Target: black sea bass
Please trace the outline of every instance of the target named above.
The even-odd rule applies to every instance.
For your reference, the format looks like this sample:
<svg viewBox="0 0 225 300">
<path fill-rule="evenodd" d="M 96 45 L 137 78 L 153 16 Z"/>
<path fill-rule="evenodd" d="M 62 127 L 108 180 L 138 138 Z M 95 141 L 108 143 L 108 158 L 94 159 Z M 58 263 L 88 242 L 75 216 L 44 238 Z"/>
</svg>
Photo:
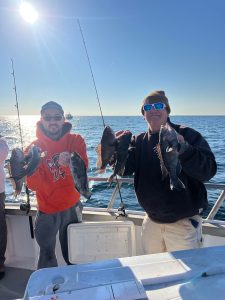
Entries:
<svg viewBox="0 0 225 300">
<path fill-rule="evenodd" d="M 107 125 L 104 129 L 101 140 L 100 145 L 99 143 L 96 149 L 96 151 L 98 156 L 97 160 L 97 164 L 96 164 L 99 169 L 99 173 L 103 173 L 105 171 L 106 167 L 110 162 L 114 154 L 116 147 L 117 142 L 116 137 L 112 129 L 108 126 Z"/>
<path fill-rule="evenodd" d="M 74 152 L 71 155 L 70 163 L 70 167 L 72 175 L 74 179 L 74 184 L 76 188 L 82 196 L 83 195 L 86 199 L 90 199 L 91 195 L 91 193 L 89 190 L 88 180 L 86 166 L 83 160 L 78 153 Z"/>
<path fill-rule="evenodd" d="M 123 131 L 117 135 L 116 136 L 117 143 L 113 159 L 114 160 L 113 169 L 113 174 L 110 176 L 109 181 L 113 181 L 112 180 L 116 175 L 123 176 L 125 165 L 128 155 L 128 149 L 131 141 L 132 133 L 128 130 L 124 131 Z"/>
<path fill-rule="evenodd" d="M 97 166 L 99 169 L 99 174 L 105 171 L 107 165 L 110 165 L 113 169 L 113 174 L 110 176 L 109 181 L 112 181 L 115 175 L 123 176 L 124 168 L 128 154 L 128 149 L 131 141 L 132 133 L 128 130 L 118 132 L 115 134 L 113 130 L 107 125 L 104 129 L 100 144 L 97 147 L 97 151 L 98 157 L 97 162 Z"/>
<path fill-rule="evenodd" d="M 10 179 L 12 180 L 14 191 L 15 189 L 15 196 L 19 195 L 22 189 L 22 188 L 24 181 L 24 177 L 27 176 L 31 176 L 36 170 L 39 164 L 41 159 L 44 155 L 41 151 L 39 147 L 32 145 L 29 150 L 27 155 L 24 155 L 24 154 L 22 150 L 18 148 L 14 148 L 12 151 L 8 166 L 8 172 L 9 170 Z"/>
<path fill-rule="evenodd" d="M 159 143 L 156 148 L 160 161 L 160 164 L 162 172 L 162 176 L 163 180 L 168 174 L 170 178 L 170 186 L 171 190 L 181 190 L 185 189 L 185 187 L 183 183 L 178 177 L 181 171 L 181 165 L 179 159 L 179 142 L 177 136 L 177 132 L 167 123 L 166 125 L 162 125 L 160 129 L 159 138 Z"/>
</svg>

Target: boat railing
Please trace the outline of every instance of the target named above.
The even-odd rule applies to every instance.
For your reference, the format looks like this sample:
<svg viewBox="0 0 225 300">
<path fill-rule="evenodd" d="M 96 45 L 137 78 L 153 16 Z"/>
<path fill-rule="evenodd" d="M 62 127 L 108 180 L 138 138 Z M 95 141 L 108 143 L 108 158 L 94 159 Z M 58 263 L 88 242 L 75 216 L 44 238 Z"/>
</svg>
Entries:
<svg viewBox="0 0 225 300">
<path fill-rule="evenodd" d="M 206 189 L 209 190 L 220 190 L 221 192 L 218 198 L 207 216 L 205 220 L 208 221 L 213 220 L 218 211 L 225 199 L 225 184 L 224 184 L 205 183 Z M 114 178 L 112 182 L 116 183 L 115 188 L 114 188 L 110 199 L 107 208 L 108 211 L 112 210 L 117 196 L 120 190 L 123 183 L 135 184 L 134 183 L 134 179 L 132 178 Z M 89 181 L 100 182 L 108 182 L 108 177 L 89 177 Z"/>
<path fill-rule="evenodd" d="M 205 219 L 204 218 L 204 222 L 213 222 L 215 216 L 223 203 L 225 199 L 225 184 L 205 183 L 206 189 L 209 190 L 216 190 L 220 191 L 220 193 L 212 208 Z M 120 191 L 121 187 L 124 183 L 127 183 L 133 185 L 134 183 L 134 179 L 132 178 L 114 178 L 112 182 L 115 183 L 115 187 L 113 188 L 111 197 L 109 200 L 107 208 L 102 209 L 102 210 L 106 210 L 109 212 L 115 212 L 115 208 L 113 208 L 113 206 Z M 89 182 L 98 182 L 107 183 L 108 181 L 108 177 L 89 177 Z M 20 204 L 20 202 L 8 202 L 7 204 L 13 207 L 13 206 L 18 207 Z M 142 215 L 145 213 L 142 211 L 135 211 L 135 214 L 139 214 Z M 32 203 L 32 207 L 36 207 L 36 203 Z M 89 206 L 85 206 L 85 209 L 89 210 Z M 126 209 L 126 212 L 131 212 L 130 210 Z M 91 207 L 92 210 L 96 208 L 92 207 Z"/>
<path fill-rule="evenodd" d="M 219 184 L 209 183 L 205 183 L 207 190 L 220 190 L 221 192 L 219 196 L 216 201 L 211 210 L 206 218 L 206 220 L 213 220 L 215 216 L 220 208 L 225 199 L 225 184 Z"/>
</svg>

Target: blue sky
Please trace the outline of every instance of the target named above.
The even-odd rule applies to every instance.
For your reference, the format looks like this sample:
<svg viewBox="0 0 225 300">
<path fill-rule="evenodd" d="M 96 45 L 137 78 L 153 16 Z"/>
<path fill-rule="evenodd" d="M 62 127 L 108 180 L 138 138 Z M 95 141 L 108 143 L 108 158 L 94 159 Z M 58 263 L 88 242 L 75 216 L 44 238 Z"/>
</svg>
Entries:
<svg viewBox="0 0 225 300">
<path fill-rule="evenodd" d="M 225 115 L 225 0 L 154 0 L 129 0 L 38 0 L 29 2 L 34 4 L 40 15 L 38 22 L 32 25 L 25 22 L 18 12 L 20 0 L 0 0 L 0 94 L 1 114 L 16 114 L 10 56 L 14 60 L 18 97 L 21 114 L 38 114 L 43 103 L 53 100 L 62 104 L 65 110 L 77 115 L 99 115 L 99 109 L 87 59 L 76 19 L 79 18 L 85 39 L 104 115 L 139 115 L 142 99 L 150 92 L 157 89 L 165 90 L 166 94 L 169 99 L 173 115 Z"/>
</svg>

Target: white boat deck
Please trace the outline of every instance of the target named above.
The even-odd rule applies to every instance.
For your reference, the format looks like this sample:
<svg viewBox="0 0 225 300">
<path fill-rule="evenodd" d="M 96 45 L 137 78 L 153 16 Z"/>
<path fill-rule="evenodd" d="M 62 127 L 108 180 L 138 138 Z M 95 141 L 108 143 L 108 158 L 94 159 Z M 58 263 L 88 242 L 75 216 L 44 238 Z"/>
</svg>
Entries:
<svg viewBox="0 0 225 300">
<path fill-rule="evenodd" d="M 115 230 L 107 230 L 108 225 L 114 223 L 118 212 L 112 208 L 118 188 L 114 193 L 107 209 L 85 207 L 83 214 L 84 221 L 80 226 L 85 227 L 93 223 L 90 231 L 80 234 L 87 239 L 82 249 L 77 248 L 76 236 L 79 233 L 77 229 L 71 234 L 70 254 L 71 263 L 86 263 L 66 267 L 57 241 L 56 250 L 57 258 L 61 267 L 41 270 L 32 274 L 29 282 L 27 299 L 39 300 L 50 299 L 114 300 L 153 299 L 160 300 L 173 299 L 216 300 L 225 299 L 225 246 L 220 247 L 219 245 L 225 245 L 225 221 L 212 220 L 225 199 L 225 185 L 212 185 L 216 188 L 223 190 L 208 217 L 203 221 L 204 247 L 219 246 L 215 247 L 161 254 L 143 256 L 143 250 L 141 246 L 141 227 L 144 216 L 144 212 L 127 211 L 127 217 L 120 216 L 116 221 L 115 229 L 118 233 L 113 240 L 112 236 Z M 6 206 L 6 212 L 8 231 L 8 240 L 6 254 L 6 277 L 0 281 L 0 300 L 5 300 L 22 298 L 30 274 L 36 269 L 38 250 L 37 244 L 32 234 L 32 224 L 35 220 L 36 208 L 32 207 L 29 213 L 19 210 L 18 204 L 12 204 Z M 133 230 L 121 230 L 125 223 L 132 223 Z M 101 222 L 105 222 L 97 231 L 95 227 Z M 100 260 L 92 264 L 86 262 Z M 89 259 L 91 249 L 93 258 Z M 50 293 L 54 291 L 56 293 L 51 297 Z M 89 236 L 93 230 L 93 237 Z M 98 242 L 96 242 L 96 233 L 98 237 Z M 132 255 L 140 256 L 125 257 Z M 123 222 L 123 226 L 118 225 Z M 121 229 L 116 229 L 117 225 Z"/>
<path fill-rule="evenodd" d="M 27 294 L 27 299 L 52 299 L 50 296 L 60 299 L 80 299 L 84 300 L 88 299 L 97 300 L 129 300 L 138 299 L 161 300 L 183 299 L 194 300 L 225 300 L 225 246 L 213 247 L 150 255 L 146 255 L 117 259 L 100 261 L 93 263 L 44 269 L 34 272 L 31 277 L 28 283 Z"/>
</svg>

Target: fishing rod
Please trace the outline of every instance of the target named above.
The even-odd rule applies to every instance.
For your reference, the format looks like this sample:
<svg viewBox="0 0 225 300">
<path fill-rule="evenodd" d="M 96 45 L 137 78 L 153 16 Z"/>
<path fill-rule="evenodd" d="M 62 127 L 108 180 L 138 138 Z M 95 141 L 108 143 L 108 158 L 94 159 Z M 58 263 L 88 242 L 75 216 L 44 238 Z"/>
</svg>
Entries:
<svg viewBox="0 0 225 300">
<path fill-rule="evenodd" d="M 24 145 L 23 141 L 21 124 L 20 117 L 20 113 L 18 99 L 16 83 L 16 80 L 14 66 L 14 62 L 12 58 L 11 59 L 11 63 L 13 80 L 14 87 L 13 87 L 15 94 L 16 103 L 15 106 L 17 110 L 18 121 L 19 127 L 20 136 L 22 151 L 24 150 Z M 27 184 L 25 184 L 25 188 L 27 199 L 26 203 L 21 203 L 20 206 L 20 210 L 24 211 L 28 214 L 30 210 L 30 197 L 29 190 L 27 186 Z M 31 216 L 29 216 L 30 229 L 31 233 L 31 237 L 33 238 L 33 225 Z"/>
<path fill-rule="evenodd" d="M 14 63 L 12 57 L 11 59 L 12 73 L 14 86 L 13 89 L 14 89 L 16 102 L 15 106 L 17 110 L 17 112 L 19 127 L 20 136 L 22 151 L 24 146 L 23 142 L 22 133 L 20 118 L 20 114 L 18 100 L 17 92 L 16 83 L 15 74 L 14 67 Z"/>
<path fill-rule="evenodd" d="M 86 55 L 88 61 L 89 67 L 91 73 L 92 79 L 93 82 L 96 95 L 99 107 L 102 120 L 104 129 L 106 127 L 103 115 L 100 101 L 97 88 L 95 81 L 94 75 L 91 64 L 87 48 L 83 33 L 79 19 L 77 19 L 78 24 L 82 38 L 83 43 Z M 121 203 L 120 202 L 120 206 L 118 210 L 119 211 L 121 211 L 121 215 L 123 216 L 127 216 L 126 212 L 125 211 L 125 205 L 123 201 L 121 192 L 120 185 L 116 174 L 116 180 Z"/>
</svg>

